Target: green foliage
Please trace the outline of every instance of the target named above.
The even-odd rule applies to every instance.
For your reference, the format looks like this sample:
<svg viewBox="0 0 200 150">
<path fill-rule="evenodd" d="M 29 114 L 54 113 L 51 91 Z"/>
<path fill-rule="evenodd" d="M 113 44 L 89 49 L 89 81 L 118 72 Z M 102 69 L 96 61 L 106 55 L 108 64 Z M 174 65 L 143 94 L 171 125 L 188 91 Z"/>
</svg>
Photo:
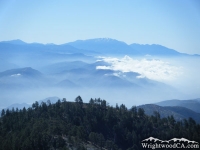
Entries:
<svg viewBox="0 0 200 150">
<path fill-rule="evenodd" d="M 30 150 L 39 149 L 70 149 L 74 147 L 81 150 L 86 148 L 84 143 L 91 143 L 98 149 L 118 150 L 119 149 L 125 150 L 126 149 L 142 149 L 141 145 L 141 141 L 151 136 L 164 140 L 167 140 L 175 137 L 180 138 L 182 137 L 199 142 L 200 140 L 200 125 L 198 124 L 191 118 L 182 122 L 176 122 L 173 116 L 170 116 L 166 118 L 161 118 L 159 113 L 155 111 L 154 116 L 147 116 L 143 109 L 134 107 L 129 110 L 127 108 L 124 104 L 115 107 L 109 106 L 105 100 L 97 99 L 90 99 L 89 103 L 83 103 L 82 97 L 78 96 L 75 100 L 75 102 L 68 102 L 64 99 L 53 104 L 49 101 L 45 103 L 40 104 L 36 101 L 31 108 L 19 110 L 3 110 L 1 114 L 0 123 L 0 149 L 5 150 L 26 149 Z"/>
</svg>

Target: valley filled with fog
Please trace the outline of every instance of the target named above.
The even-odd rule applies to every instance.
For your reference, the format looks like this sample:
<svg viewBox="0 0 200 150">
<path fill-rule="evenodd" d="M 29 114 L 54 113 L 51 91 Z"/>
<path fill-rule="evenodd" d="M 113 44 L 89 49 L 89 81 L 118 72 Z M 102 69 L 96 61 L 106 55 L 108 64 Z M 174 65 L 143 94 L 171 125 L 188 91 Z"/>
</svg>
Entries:
<svg viewBox="0 0 200 150">
<path fill-rule="evenodd" d="M 114 106 L 116 103 L 120 104 L 124 104 L 130 108 L 131 106 L 158 102 L 163 100 L 176 99 L 191 99 L 200 97 L 200 82 L 199 77 L 200 59 L 200 55 L 192 55 L 180 53 L 172 49 L 159 45 L 145 45 L 135 44 L 127 45 L 126 43 L 112 39 L 90 39 L 92 40 L 77 41 L 60 45 L 49 44 L 29 43 L 29 44 L 19 40 L 0 42 L 0 109 L 4 108 L 15 103 L 24 103 L 31 104 L 36 101 L 42 100 L 49 97 L 57 97 L 61 99 L 65 98 L 69 101 L 73 101 L 79 94 L 86 103 L 92 98 L 99 98 L 104 99 Z"/>
</svg>

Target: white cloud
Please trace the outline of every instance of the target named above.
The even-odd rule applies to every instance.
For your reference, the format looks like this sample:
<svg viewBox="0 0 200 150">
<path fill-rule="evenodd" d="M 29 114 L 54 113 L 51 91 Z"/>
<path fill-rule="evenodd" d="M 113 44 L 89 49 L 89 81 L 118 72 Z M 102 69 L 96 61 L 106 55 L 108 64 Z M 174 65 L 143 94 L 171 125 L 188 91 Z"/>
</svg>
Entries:
<svg viewBox="0 0 200 150">
<path fill-rule="evenodd" d="M 141 75 L 137 77 L 140 78 L 146 77 L 150 79 L 161 81 L 169 80 L 173 80 L 180 76 L 182 73 L 182 68 L 180 67 L 174 66 L 169 63 L 170 62 L 165 62 L 161 60 L 157 59 L 143 59 L 139 60 L 130 58 L 132 57 L 126 56 L 122 58 L 121 59 L 109 57 L 101 57 L 102 61 L 104 61 L 110 64 L 110 66 L 97 66 L 96 69 L 109 69 L 117 71 L 128 72 L 137 72 L 141 74 Z"/>
<path fill-rule="evenodd" d="M 22 74 L 17 73 L 19 74 L 14 74 L 10 76 L 12 77 L 17 77 L 21 75 Z"/>
<path fill-rule="evenodd" d="M 96 69 L 111 69 L 110 66 L 97 66 Z"/>
</svg>

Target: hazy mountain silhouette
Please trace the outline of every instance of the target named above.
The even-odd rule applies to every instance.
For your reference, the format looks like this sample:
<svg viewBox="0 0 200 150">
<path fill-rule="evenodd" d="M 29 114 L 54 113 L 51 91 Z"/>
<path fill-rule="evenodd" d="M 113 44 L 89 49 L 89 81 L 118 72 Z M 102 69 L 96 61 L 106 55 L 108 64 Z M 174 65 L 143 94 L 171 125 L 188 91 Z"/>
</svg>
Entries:
<svg viewBox="0 0 200 150">
<path fill-rule="evenodd" d="M 66 88 L 77 88 L 81 87 L 71 81 L 67 79 L 66 79 L 64 80 L 63 80 L 56 84 L 57 87 Z"/>
<path fill-rule="evenodd" d="M 139 108 L 143 108 L 146 114 L 150 115 L 154 115 L 154 113 L 155 111 L 160 113 L 161 118 L 167 117 L 173 115 L 175 120 L 178 121 L 185 119 L 188 119 L 189 117 L 193 118 L 196 122 L 200 123 L 200 113 L 198 113 L 194 111 L 184 107 L 176 106 L 160 106 L 153 104 L 144 104 L 146 105 L 141 105 L 137 107 Z"/>
<path fill-rule="evenodd" d="M 19 66 L 15 65 L 15 64 L 8 61 L 4 58 L 3 60 L 3 57 L 0 61 L 0 72 L 2 72 L 6 70 L 17 68 L 19 68 Z"/>
<path fill-rule="evenodd" d="M 60 45 L 50 44 L 30 43 L 26 43 L 20 40 L 4 41 L 0 42 L 0 54 L 6 56 L 13 56 L 13 54 L 34 54 L 39 52 L 44 54 L 44 55 L 48 56 L 48 53 L 60 54 L 79 53 L 83 53 L 87 55 L 97 56 L 100 55 L 107 55 L 118 56 L 118 55 L 122 56 L 126 55 L 135 56 L 154 55 L 163 56 L 190 56 L 190 55 L 178 52 L 178 51 L 159 45 L 154 44 L 150 45 L 133 44 L 129 45 L 124 42 L 113 39 L 107 38 L 95 38 L 97 39 L 79 40 Z M 194 56 L 198 56 L 200 55 L 196 55 Z"/>
<path fill-rule="evenodd" d="M 135 84 L 122 79 L 113 75 L 108 75 L 98 76 L 98 75 L 91 78 L 92 77 L 84 78 L 80 78 L 77 83 L 78 83 L 83 86 L 90 87 L 100 87 L 104 88 L 103 87 L 119 89 L 122 88 L 131 88 L 131 87 L 135 88 L 139 88 L 139 86 Z"/>
<path fill-rule="evenodd" d="M 146 55 L 161 56 L 190 56 L 187 54 L 178 52 L 178 51 L 165 47 L 161 45 L 154 44 L 150 45 L 146 44 L 147 45 L 137 44 L 131 44 L 129 45 L 124 42 L 113 39 L 107 38 L 95 38 L 97 39 L 79 40 L 68 43 L 67 44 L 77 48 L 79 49 L 96 51 L 97 52 L 104 54 L 117 55 L 129 55 L 142 56 Z M 198 56 L 200 55 L 195 55 Z"/>
<path fill-rule="evenodd" d="M 38 63 L 39 60 L 45 62 L 61 60 L 66 60 L 66 59 L 70 60 L 74 59 L 79 60 L 84 60 L 88 61 L 91 59 L 93 59 L 93 57 L 89 56 L 88 55 L 89 52 L 91 55 L 92 52 L 85 50 L 83 55 L 82 50 L 73 47 L 69 45 L 54 45 L 34 44 L 12 44 L 8 42 L 7 43 L 3 42 L 0 42 L 0 62 L 6 58 L 6 61 L 13 62 L 17 63 L 22 62 L 26 63 L 27 61 L 30 62 Z"/>
<path fill-rule="evenodd" d="M 106 38 L 95 38 L 97 39 L 81 40 L 80 40 L 68 43 L 67 44 L 77 48 L 79 49 L 90 50 L 98 52 L 104 54 L 118 55 L 120 54 L 125 55 L 123 54 L 137 55 L 141 54 L 136 50 L 132 49 L 130 46 L 125 43 L 114 39 Z"/>
<path fill-rule="evenodd" d="M 146 44 L 147 45 L 137 44 L 131 44 L 130 46 L 134 49 L 138 51 L 144 55 L 153 55 L 168 56 L 174 56 L 185 55 L 187 54 L 179 53 L 178 51 L 165 47 L 161 45 L 158 45 L 154 44 L 150 45 Z"/>
<path fill-rule="evenodd" d="M 41 104 L 43 102 L 47 103 L 47 105 L 49 100 L 51 104 L 53 104 L 57 102 L 60 98 L 56 96 L 52 96 L 54 97 L 48 97 L 44 99 L 40 100 L 38 100 L 38 103 Z"/>
<path fill-rule="evenodd" d="M 200 108 L 199 110 L 200 106 L 200 99 L 198 98 L 199 99 L 184 100 L 167 100 L 156 103 L 157 105 L 162 106 L 179 106 L 187 108 L 199 113 L 200 113 Z"/>
<path fill-rule="evenodd" d="M 15 39 L 17 40 L 5 41 L 1 41 L 0 43 L 6 43 L 13 44 L 22 45 L 27 44 L 27 43 L 19 39 Z"/>
<path fill-rule="evenodd" d="M 19 89 L 37 87 L 42 87 L 49 84 L 48 79 L 40 72 L 36 70 L 31 68 L 32 67 L 27 67 L 25 68 L 21 68 L 13 69 L 2 72 L 0 72 L 0 88 L 5 89 Z"/>
<path fill-rule="evenodd" d="M 32 67 L 27 67 L 25 68 L 21 68 L 13 69 L 2 72 L 0 72 L 0 77 L 14 77 L 14 76 L 30 78 L 41 77 L 42 75 L 42 73 L 36 70 L 31 68 Z"/>
<path fill-rule="evenodd" d="M 45 66 L 42 68 L 43 72 L 52 73 L 58 73 L 63 72 L 68 70 L 80 68 L 85 66 L 89 64 L 82 61 L 63 61 L 65 62 L 61 62 L 50 64 L 46 66 Z"/>
<path fill-rule="evenodd" d="M 179 52 L 159 45 L 148 45 L 144 46 L 138 45 L 134 46 L 133 44 L 129 45 L 121 41 L 113 39 L 97 38 L 98 39 L 81 40 L 59 45 L 53 44 L 27 43 L 20 40 L 4 41 L 0 43 L 0 84 L 1 98 L 6 100 L 9 104 L 15 100 L 17 101 L 23 102 L 25 97 L 30 97 L 30 95 L 34 95 L 30 101 L 38 95 L 37 99 L 42 96 L 48 97 L 48 94 L 52 92 L 58 93 L 62 95 L 65 91 L 65 88 L 75 87 L 79 90 L 73 90 L 74 94 L 75 92 L 84 93 L 87 98 L 89 94 L 88 89 L 93 90 L 92 94 L 97 93 L 102 97 L 118 100 L 122 101 L 124 93 L 127 93 L 126 98 L 127 102 L 134 103 L 133 99 L 139 99 L 141 104 L 143 99 L 146 102 L 151 100 L 166 99 L 171 98 L 174 93 L 178 95 L 177 89 L 171 87 L 166 84 L 147 78 L 136 72 L 127 72 L 119 71 L 116 69 L 111 70 L 114 66 L 110 63 L 105 62 L 102 56 L 107 56 L 113 58 L 113 56 L 123 56 L 127 55 L 134 56 L 134 61 L 141 58 L 146 54 L 153 55 L 179 56 Z M 99 69 L 98 66 L 106 67 L 111 68 L 110 70 L 106 69 Z M 66 94 L 72 97 L 71 91 Z M 31 94 L 37 90 L 37 94 Z M 113 92 L 117 94 L 109 94 Z M 14 93 L 13 95 L 9 93 Z"/>
<path fill-rule="evenodd" d="M 11 105 L 4 109 L 7 109 L 12 110 L 14 107 L 14 109 L 18 108 L 19 110 L 25 108 L 27 109 L 28 108 L 32 106 L 26 103 L 24 103 L 18 104 L 20 103 L 15 103 Z"/>
<path fill-rule="evenodd" d="M 30 105 L 32 104 L 22 103 L 15 103 L 10 105 L 7 107 L 2 109 L 8 110 L 6 109 L 12 110 L 14 107 L 14 109 L 18 108 L 18 110 L 23 109 L 25 106 L 26 109 L 32 106 Z M 38 100 L 38 103 L 41 104 L 43 102 L 48 103 L 49 100 L 51 103 L 52 104 L 56 103 L 60 98 L 59 98 L 55 96 L 53 97 L 48 97 L 44 99 L 40 100 Z"/>
</svg>

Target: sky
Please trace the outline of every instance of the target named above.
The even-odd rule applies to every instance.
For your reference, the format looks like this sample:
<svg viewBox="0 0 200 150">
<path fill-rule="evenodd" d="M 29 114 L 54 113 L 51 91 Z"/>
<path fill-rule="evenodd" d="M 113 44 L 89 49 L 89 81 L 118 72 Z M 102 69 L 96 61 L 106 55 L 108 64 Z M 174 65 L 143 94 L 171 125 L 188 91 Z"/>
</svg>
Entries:
<svg viewBox="0 0 200 150">
<path fill-rule="evenodd" d="M 200 1 L 198 0 L 148 0 L 124 0 L 126 1 L 118 0 L 113 1 L 103 0 L 86 0 L 82 1 L 78 0 L 36 0 L 32 1 L 16 0 L 0 0 L 0 41 L 5 41 L 19 39 L 29 43 L 35 42 L 42 43 L 50 43 L 61 44 L 78 40 L 82 40 L 96 38 L 111 38 L 126 42 L 128 44 L 134 43 L 145 44 L 159 44 L 176 50 L 180 52 L 191 54 L 200 54 Z"/>
</svg>

